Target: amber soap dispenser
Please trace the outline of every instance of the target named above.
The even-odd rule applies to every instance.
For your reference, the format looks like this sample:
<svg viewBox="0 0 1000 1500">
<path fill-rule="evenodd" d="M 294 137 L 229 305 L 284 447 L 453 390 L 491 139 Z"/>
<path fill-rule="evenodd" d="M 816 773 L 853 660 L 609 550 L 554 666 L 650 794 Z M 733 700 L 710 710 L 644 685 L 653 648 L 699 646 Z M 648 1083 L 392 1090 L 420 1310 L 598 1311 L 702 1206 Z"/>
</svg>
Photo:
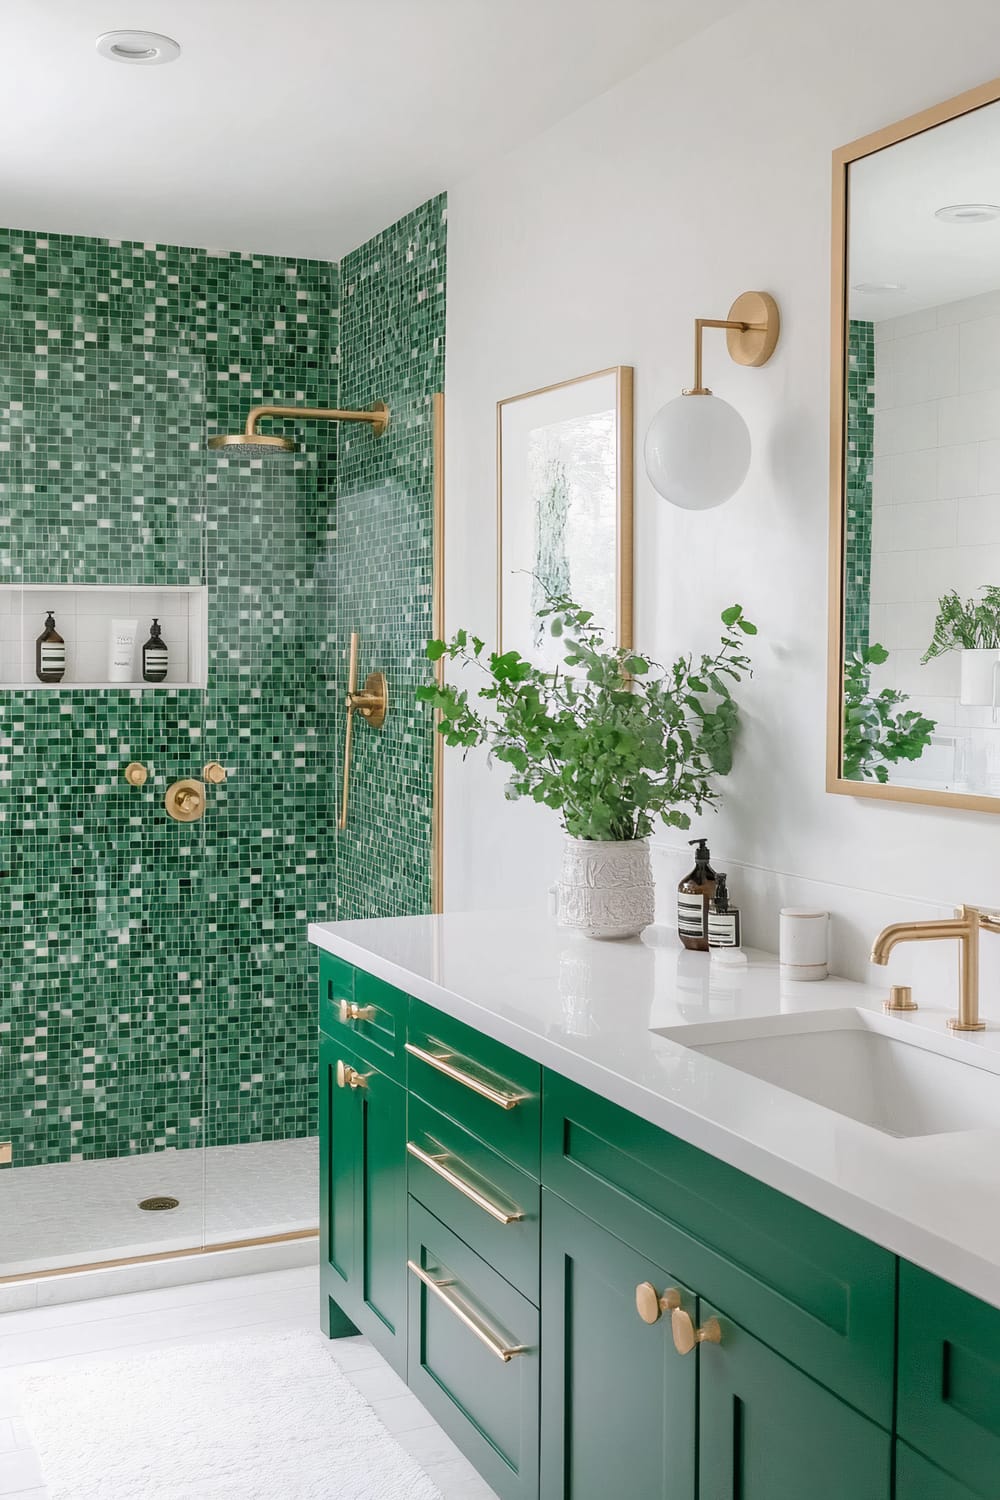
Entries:
<svg viewBox="0 0 1000 1500">
<path fill-rule="evenodd" d="M 696 838 L 688 841 L 696 850 L 694 869 L 678 885 L 678 932 L 685 949 L 708 952 L 708 912 L 709 904 L 716 892 L 717 877 L 710 864 L 710 852 L 705 838 Z"/>
</svg>

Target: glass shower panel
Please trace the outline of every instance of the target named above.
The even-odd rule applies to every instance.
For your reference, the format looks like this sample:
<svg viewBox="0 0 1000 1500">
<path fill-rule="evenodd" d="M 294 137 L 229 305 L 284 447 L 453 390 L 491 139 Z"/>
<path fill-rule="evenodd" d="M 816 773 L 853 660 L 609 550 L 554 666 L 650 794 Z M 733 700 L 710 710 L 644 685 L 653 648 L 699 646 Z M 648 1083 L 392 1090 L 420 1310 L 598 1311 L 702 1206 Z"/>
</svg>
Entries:
<svg viewBox="0 0 1000 1500">
<path fill-rule="evenodd" d="M 0 484 L 11 527 L 0 560 L 0 632 L 31 660 L 30 645 L 51 606 L 67 645 L 66 675 L 60 685 L 0 687 L 0 872 L 6 896 L 0 1010 L 0 1143 L 10 1143 L 10 1166 L 0 1166 L 0 1279 L 199 1246 L 203 1236 L 205 827 L 169 818 L 163 800 L 170 782 L 201 773 L 204 691 L 168 685 L 198 669 L 187 644 L 188 587 L 204 583 L 204 363 L 174 353 L 165 359 L 143 347 L 94 349 L 80 337 L 57 358 L 41 358 L 35 349 L 4 348 L 0 369 Z M 156 611 L 173 655 L 166 688 L 73 686 L 107 680 L 107 637 L 113 618 L 135 620 L 139 649 Z M 129 785 L 123 770 L 135 761 L 149 772 L 144 785 Z M 148 1200 L 177 1199 L 177 1207 L 143 1208 Z M 24 585 L 59 586 L 51 598 Z"/>
</svg>

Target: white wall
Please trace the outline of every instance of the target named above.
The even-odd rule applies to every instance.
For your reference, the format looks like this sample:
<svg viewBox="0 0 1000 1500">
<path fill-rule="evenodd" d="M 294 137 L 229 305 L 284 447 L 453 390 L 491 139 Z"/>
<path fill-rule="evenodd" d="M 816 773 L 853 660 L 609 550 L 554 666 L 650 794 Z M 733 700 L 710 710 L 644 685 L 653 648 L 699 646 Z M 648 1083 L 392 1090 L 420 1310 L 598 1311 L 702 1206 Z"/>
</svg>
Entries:
<svg viewBox="0 0 1000 1500">
<path fill-rule="evenodd" d="M 637 645 L 657 657 L 713 642 L 719 610 L 738 599 L 760 627 L 755 681 L 744 691 L 745 733 L 721 815 L 704 818 L 718 866 L 737 870 L 732 885 L 751 891 L 749 939 L 770 944 L 776 930 L 775 905 L 820 880 L 843 919 L 838 953 L 842 970 L 858 971 L 870 933 L 884 916 L 960 899 L 1000 903 L 1000 822 L 989 816 L 851 800 L 824 791 L 828 441 L 830 152 L 839 144 L 982 81 L 1000 50 L 1000 13 L 993 0 L 842 0 L 835 4 L 775 0 L 751 5 L 648 67 L 538 139 L 450 189 L 448 274 L 447 621 L 492 635 L 495 604 L 495 402 L 499 398 L 619 362 L 636 366 L 637 446 L 656 408 L 690 382 L 693 318 L 724 315 L 733 297 L 749 287 L 770 290 L 781 302 L 784 332 L 776 356 L 764 370 L 740 369 L 727 360 L 721 334 L 707 335 L 707 383 L 742 410 L 754 435 L 755 457 L 745 489 L 727 507 L 702 515 L 681 514 L 657 498 L 640 471 L 636 491 Z M 559 826 L 544 810 L 502 801 L 502 770 L 488 772 L 483 754 L 446 753 L 445 900 L 450 909 L 538 904 L 557 871 Z M 664 887 L 682 872 L 674 834 L 660 857 Z"/>
<path fill-rule="evenodd" d="M 892 779 L 1000 794 L 1000 737 L 991 708 L 959 704 L 961 656 L 957 650 L 923 663 L 942 595 L 953 588 L 968 599 L 983 585 L 1000 579 L 1000 290 L 876 322 L 870 636 L 891 650 L 889 661 L 873 673 L 873 685 L 896 687 L 937 724 L 934 740 L 917 764 L 900 763 Z"/>
</svg>

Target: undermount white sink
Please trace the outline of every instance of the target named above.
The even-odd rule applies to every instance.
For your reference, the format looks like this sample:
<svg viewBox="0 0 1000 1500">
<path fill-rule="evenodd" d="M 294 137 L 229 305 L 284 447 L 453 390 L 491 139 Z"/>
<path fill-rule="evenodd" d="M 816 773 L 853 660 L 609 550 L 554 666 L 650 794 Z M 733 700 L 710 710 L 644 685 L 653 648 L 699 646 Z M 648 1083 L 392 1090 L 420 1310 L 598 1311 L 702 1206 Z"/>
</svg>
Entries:
<svg viewBox="0 0 1000 1500">
<path fill-rule="evenodd" d="M 904 1137 L 983 1129 L 1000 1129 L 1000 1056 L 943 1033 L 938 1037 L 929 1029 L 918 1029 L 874 1012 L 847 1009 L 660 1028 L 655 1032 L 719 1062 L 889 1134 Z"/>
</svg>

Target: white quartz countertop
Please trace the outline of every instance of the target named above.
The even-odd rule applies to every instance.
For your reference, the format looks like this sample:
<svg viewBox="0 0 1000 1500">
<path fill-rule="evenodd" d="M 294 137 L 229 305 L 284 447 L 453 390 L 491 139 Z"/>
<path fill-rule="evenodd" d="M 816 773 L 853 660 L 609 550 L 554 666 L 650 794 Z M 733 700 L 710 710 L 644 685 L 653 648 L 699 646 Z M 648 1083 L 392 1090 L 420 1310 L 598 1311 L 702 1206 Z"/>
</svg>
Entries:
<svg viewBox="0 0 1000 1500">
<path fill-rule="evenodd" d="M 681 949 L 674 934 L 653 927 L 639 940 L 604 944 L 565 934 L 544 913 L 449 914 L 309 925 L 310 941 L 398 987 L 1000 1308 L 1000 1130 L 985 1129 L 899 1138 L 845 1116 L 654 1033 L 651 1028 L 678 1028 L 713 1021 L 849 1008 L 879 1011 L 886 991 L 839 978 L 808 984 L 782 981 L 775 956 L 751 953 L 747 970 L 724 970 L 710 964 L 709 957 Z M 971 1057 L 970 1047 L 1000 1053 L 1000 1027 L 953 1041 L 956 1056 Z M 930 1029 L 940 1039 L 949 1010 L 925 1008 L 893 1024 Z"/>
</svg>

